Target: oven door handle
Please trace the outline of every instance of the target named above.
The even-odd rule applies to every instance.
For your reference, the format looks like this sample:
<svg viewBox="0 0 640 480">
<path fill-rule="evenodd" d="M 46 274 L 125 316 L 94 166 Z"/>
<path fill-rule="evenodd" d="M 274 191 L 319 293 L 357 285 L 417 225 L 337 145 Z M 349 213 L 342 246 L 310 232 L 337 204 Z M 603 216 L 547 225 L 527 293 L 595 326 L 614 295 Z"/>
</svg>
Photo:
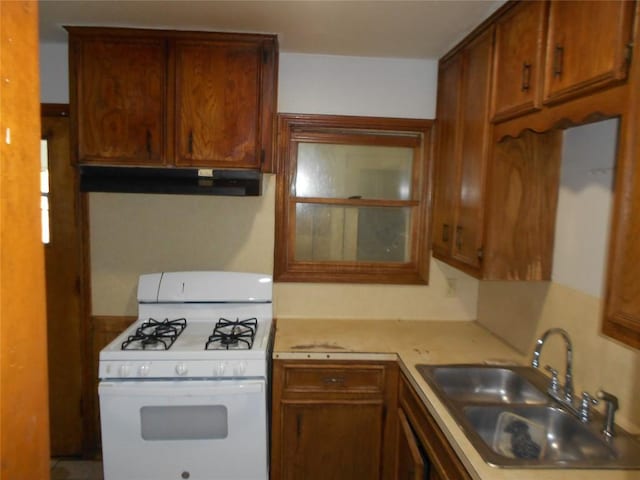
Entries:
<svg viewBox="0 0 640 480">
<path fill-rule="evenodd" d="M 154 381 L 102 381 L 99 385 L 99 396 L 148 396 L 159 395 L 169 397 L 187 396 L 196 397 L 228 395 L 238 395 L 255 394 L 264 392 L 265 386 L 264 380 L 245 380 L 232 383 L 221 381 L 176 381 L 172 382 Z"/>
</svg>

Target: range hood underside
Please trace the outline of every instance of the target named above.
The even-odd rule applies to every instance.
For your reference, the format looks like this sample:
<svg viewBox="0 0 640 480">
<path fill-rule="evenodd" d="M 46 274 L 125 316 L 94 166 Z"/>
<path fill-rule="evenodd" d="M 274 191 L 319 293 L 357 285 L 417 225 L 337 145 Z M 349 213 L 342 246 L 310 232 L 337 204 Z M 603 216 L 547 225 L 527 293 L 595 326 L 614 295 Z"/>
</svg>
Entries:
<svg viewBox="0 0 640 480">
<path fill-rule="evenodd" d="M 254 170 L 218 170 L 187 168 L 159 168 L 125 167 L 82 166 L 79 168 L 80 180 L 80 190 L 84 192 L 156 193 L 163 194 L 202 195 L 255 196 L 261 195 L 262 185 L 262 173 Z"/>
</svg>

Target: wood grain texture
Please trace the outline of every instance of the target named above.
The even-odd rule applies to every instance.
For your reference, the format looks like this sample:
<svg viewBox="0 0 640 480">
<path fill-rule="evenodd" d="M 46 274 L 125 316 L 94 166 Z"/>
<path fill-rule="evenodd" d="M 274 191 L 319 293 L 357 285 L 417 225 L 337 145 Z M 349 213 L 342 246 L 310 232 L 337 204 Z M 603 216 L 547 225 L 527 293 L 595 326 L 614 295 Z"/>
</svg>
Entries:
<svg viewBox="0 0 640 480">
<path fill-rule="evenodd" d="M 607 275 L 603 329 L 604 333 L 635 348 L 640 348 L 640 241 L 640 162 L 640 91 L 640 49 L 635 48 L 630 75 L 630 84 L 629 113 L 622 117 L 615 188 L 615 192 Z M 636 30 L 634 43 L 640 42 L 640 4 L 636 6 L 635 20 Z"/>
<path fill-rule="evenodd" d="M 477 254 L 483 248 L 485 188 L 490 135 L 489 104 L 491 88 L 491 63 L 493 51 L 493 28 L 489 28 L 465 47 L 465 60 L 461 94 L 462 102 L 461 122 L 459 126 L 461 138 L 459 164 L 459 184 L 456 194 L 456 207 L 452 232 L 451 257 L 479 271 L 481 267 L 481 256 Z"/>
<path fill-rule="evenodd" d="M 525 2 L 513 3 L 513 7 L 497 19 L 495 25 L 495 51 L 493 62 L 492 121 L 501 121 L 539 109 L 542 103 L 542 91 L 544 67 L 544 60 L 543 56 L 547 30 L 547 21 L 548 1 L 535 0 Z"/>
<path fill-rule="evenodd" d="M 2 76 L 0 87 L 0 238 L 0 379 L 0 476 L 4 479 L 49 479 L 49 423 L 47 389 L 46 307 L 45 299 L 44 258 L 40 224 L 40 121 L 38 51 L 38 3 L 30 1 L 0 2 L 0 69 Z"/>
<path fill-rule="evenodd" d="M 430 480 L 470 480 L 471 477 L 449 443 L 446 437 L 413 389 L 403 373 L 400 378 L 399 385 L 399 404 L 420 443 L 427 454 L 430 465 Z"/>
<path fill-rule="evenodd" d="M 545 103 L 551 103 L 565 100 L 623 80 L 627 77 L 627 47 L 631 39 L 634 2 L 626 0 L 614 0 L 590 2 L 568 0 L 566 1 L 552 1 L 549 14 L 549 26 L 546 51 L 544 95 Z"/>
<path fill-rule="evenodd" d="M 425 464 L 423 459 L 414 434 L 407 418 L 402 409 L 398 409 L 398 450 L 397 473 L 397 480 L 424 480 L 425 476 Z"/>
<path fill-rule="evenodd" d="M 560 170 L 562 135 L 560 131 L 551 131 L 544 134 L 526 132 L 517 138 L 505 140 L 494 146 L 488 190 L 488 203 L 484 274 L 485 279 L 500 280 L 549 280 L 551 275 L 553 248 Z"/>
<path fill-rule="evenodd" d="M 394 413 L 397 408 L 397 390 L 398 368 L 394 362 L 281 361 L 275 360 L 273 374 L 273 394 L 271 464 L 271 479 L 339 479 L 350 480 L 356 478 L 393 479 L 396 457 L 394 441 L 397 427 Z"/>
<path fill-rule="evenodd" d="M 176 146 L 177 152 L 176 163 L 180 165 L 228 165 L 260 167 L 258 152 L 260 120 L 259 110 L 260 100 L 260 79 L 262 58 L 260 45 L 177 41 L 175 45 L 176 57 Z"/>
<path fill-rule="evenodd" d="M 129 165 L 160 165 L 165 163 L 164 128 L 166 109 L 165 93 L 166 87 L 166 45 L 162 39 L 150 39 L 110 37 L 100 37 L 89 39 L 80 39 L 71 35 L 70 44 L 72 86 L 77 89 L 72 107 L 77 119 L 73 126 L 77 129 L 78 147 L 78 156 L 80 163 L 120 164 Z"/>
<path fill-rule="evenodd" d="M 78 142 L 77 162 L 84 163 L 143 166 L 158 165 L 179 166 L 248 168 L 273 171 L 272 152 L 277 91 L 278 44 L 275 35 L 265 35 L 90 27 L 66 27 L 70 34 L 70 94 L 74 123 L 74 136 Z"/>
<path fill-rule="evenodd" d="M 439 69 L 438 95 L 437 102 L 436 141 L 434 161 L 434 166 L 432 222 L 432 247 L 435 254 L 440 254 L 446 259 L 450 254 L 453 236 L 456 193 L 459 182 L 458 175 L 458 162 L 460 143 L 458 139 L 461 107 L 462 70 L 463 56 L 461 53 L 444 62 L 440 62 Z"/>
<path fill-rule="evenodd" d="M 83 362 L 82 313 L 82 303 L 80 287 L 82 257 L 80 216 L 78 210 L 78 182 L 76 172 L 71 163 L 69 135 L 69 116 L 60 116 L 57 108 L 44 106 L 41 110 L 53 112 L 54 116 L 42 115 L 42 136 L 47 140 L 50 190 L 49 196 L 50 242 L 45 247 L 47 310 L 47 323 L 51 452 L 52 456 L 75 456 L 83 454 L 82 381 Z"/>
</svg>

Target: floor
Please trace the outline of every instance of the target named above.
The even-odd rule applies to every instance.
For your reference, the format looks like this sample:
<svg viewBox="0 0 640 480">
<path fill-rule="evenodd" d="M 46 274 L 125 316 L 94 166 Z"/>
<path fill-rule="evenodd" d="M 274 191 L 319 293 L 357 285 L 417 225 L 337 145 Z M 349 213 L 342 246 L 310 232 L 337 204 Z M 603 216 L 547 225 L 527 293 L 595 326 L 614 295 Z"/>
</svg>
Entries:
<svg viewBox="0 0 640 480">
<path fill-rule="evenodd" d="M 102 461 L 93 461 L 66 459 L 52 459 L 51 463 L 50 480 L 103 480 Z"/>
</svg>

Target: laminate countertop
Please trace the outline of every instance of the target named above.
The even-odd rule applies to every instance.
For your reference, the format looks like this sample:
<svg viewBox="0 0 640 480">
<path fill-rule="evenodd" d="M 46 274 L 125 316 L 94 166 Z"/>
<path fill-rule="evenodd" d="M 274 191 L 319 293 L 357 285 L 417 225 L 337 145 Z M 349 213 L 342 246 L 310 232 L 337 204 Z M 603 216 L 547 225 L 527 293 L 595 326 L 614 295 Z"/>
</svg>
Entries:
<svg viewBox="0 0 640 480">
<path fill-rule="evenodd" d="M 429 411 L 434 417 L 472 477 L 481 480 L 640 480 L 640 470 L 525 469 L 498 468 L 487 465 L 434 392 L 415 369 L 415 364 L 481 363 L 512 364 L 527 365 L 530 358 L 518 352 L 475 322 L 441 321 L 365 320 L 277 319 L 273 359 L 354 360 L 398 360 L 400 366 Z"/>
</svg>

